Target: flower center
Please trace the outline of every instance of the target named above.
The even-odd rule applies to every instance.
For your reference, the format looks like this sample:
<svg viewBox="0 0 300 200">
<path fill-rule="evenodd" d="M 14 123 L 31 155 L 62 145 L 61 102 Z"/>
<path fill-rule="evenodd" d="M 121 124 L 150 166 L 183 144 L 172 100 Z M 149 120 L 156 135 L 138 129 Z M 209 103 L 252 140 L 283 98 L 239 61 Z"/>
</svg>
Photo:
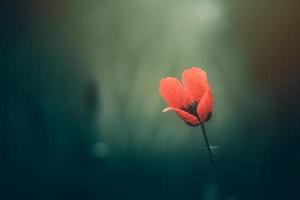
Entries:
<svg viewBox="0 0 300 200">
<path fill-rule="evenodd" d="M 208 112 L 206 116 L 201 116 L 206 119 L 203 121 L 200 118 L 198 114 L 197 109 L 198 103 L 194 101 L 194 102 L 190 104 L 185 108 L 182 110 L 184 110 L 190 114 L 191 114 L 198 118 L 200 122 L 202 122 L 207 121 L 211 118 L 212 114 L 212 112 Z"/>
<path fill-rule="evenodd" d="M 194 102 L 190 104 L 185 108 L 184 109 L 185 111 L 197 117 L 198 118 L 197 108 L 197 104 L 199 103 L 196 102 Z"/>
</svg>

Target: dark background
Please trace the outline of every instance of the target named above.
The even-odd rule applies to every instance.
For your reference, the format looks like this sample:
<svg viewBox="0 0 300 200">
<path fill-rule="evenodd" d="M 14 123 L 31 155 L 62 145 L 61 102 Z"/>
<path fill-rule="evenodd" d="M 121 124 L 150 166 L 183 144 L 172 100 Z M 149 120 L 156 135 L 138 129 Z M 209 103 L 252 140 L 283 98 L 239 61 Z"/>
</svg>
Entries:
<svg viewBox="0 0 300 200">
<path fill-rule="evenodd" d="M 217 0 L 170 0 L 162 1 L 133 0 L 119 1 L 39 0 L 11 1 L 3 0 L 0 4 L 1 25 L 0 50 L 0 133 L 0 199 L 197 199 L 210 200 L 219 199 L 219 193 L 208 158 L 200 128 L 187 127 L 174 113 L 160 113 L 166 104 L 158 94 L 159 79 L 166 76 L 174 76 L 180 78 L 182 70 L 192 65 L 200 66 L 207 72 L 214 97 L 214 110 L 212 119 L 205 124 L 211 144 L 216 147 L 214 154 L 222 180 L 223 192 L 228 200 L 259 199 L 300 199 L 299 185 L 300 171 L 299 101 L 300 29 L 299 1 L 293 0 L 242 1 L 238 0 L 225 1 Z"/>
</svg>

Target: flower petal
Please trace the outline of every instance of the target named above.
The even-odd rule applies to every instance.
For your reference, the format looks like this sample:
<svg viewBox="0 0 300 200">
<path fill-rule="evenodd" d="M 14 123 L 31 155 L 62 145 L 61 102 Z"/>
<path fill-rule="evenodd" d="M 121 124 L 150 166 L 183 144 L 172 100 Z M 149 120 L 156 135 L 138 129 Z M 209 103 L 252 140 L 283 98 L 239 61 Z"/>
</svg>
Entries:
<svg viewBox="0 0 300 200">
<path fill-rule="evenodd" d="M 201 69 L 202 68 L 195 67 L 191 67 L 191 68 L 184 70 L 182 74 L 182 80 L 184 87 L 193 97 L 196 101 L 197 102 L 199 102 L 201 99 L 203 95 L 209 86 L 208 87 L 208 82 L 206 72 Z"/>
<path fill-rule="evenodd" d="M 160 94 L 165 100 L 170 107 L 181 108 L 185 107 L 187 105 L 193 101 L 189 93 L 185 92 L 185 91 L 182 85 L 178 79 L 172 77 L 169 77 L 161 79 L 160 83 L 160 87 L 159 90 Z"/>
<path fill-rule="evenodd" d="M 213 99 L 210 87 L 208 87 L 207 91 L 206 91 L 198 104 L 197 109 L 198 117 L 200 118 L 201 122 L 204 122 L 209 120 L 212 114 L 213 100 Z"/>
<path fill-rule="evenodd" d="M 197 117 L 183 110 L 176 108 L 172 107 L 168 107 L 164 109 L 163 112 L 171 111 L 172 110 L 180 117 L 181 117 L 182 120 L 189 125 L 194 126 L 196 126 L 200 124 L 200 122 Z"/>
</svg>

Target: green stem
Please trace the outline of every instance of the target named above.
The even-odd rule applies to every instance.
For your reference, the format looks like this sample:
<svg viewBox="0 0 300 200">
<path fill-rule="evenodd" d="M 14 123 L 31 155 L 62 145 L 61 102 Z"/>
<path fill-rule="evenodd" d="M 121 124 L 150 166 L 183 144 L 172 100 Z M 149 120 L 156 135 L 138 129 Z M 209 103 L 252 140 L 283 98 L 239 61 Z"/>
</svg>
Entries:
<svg viewBox="0 0 300 200">
<path fill-rule="evenodd" d="M 222 197 L 222 193 L 221 186 L 220 177 L 217 170 L 215 162 L 213 156 L 210 146 L 208 138 L 206 132 L 205 128 L 204 123 L 201 123 L 202 132 L 205 140 L 206 145 L 208 152 L 212 167 L 213 167 L 214 174 L 216 178 L 217 182 L 218 185 L 220 190 L 221 195 Z"/>
</svg>

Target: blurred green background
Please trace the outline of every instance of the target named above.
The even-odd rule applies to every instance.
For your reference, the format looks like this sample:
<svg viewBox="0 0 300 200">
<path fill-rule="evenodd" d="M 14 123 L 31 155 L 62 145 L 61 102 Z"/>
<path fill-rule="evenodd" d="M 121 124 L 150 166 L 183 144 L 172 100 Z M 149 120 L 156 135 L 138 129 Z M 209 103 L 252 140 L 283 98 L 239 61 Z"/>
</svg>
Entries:
<svg viewBox="0 0 300 200">
<path fill-rule="evenodd" d="M 166 104 L 158 93 L 159 80 L 166 76 L 173 76 L 180 79 L 182 71 L 190 66 L 200 66 L 207 72 L 214 98 L 213 118 L 205 125 L 211 145 L 216 146 L 214 154 L 222 180 L 223 192 L 227 200 L 260 199 L 299 199 L 298 184 L 300 176 L 299 96 L 300 35 L 298 2 L 291 0 L 242 1 L 200 0 L 138 0 L 114 1 L 44 0 L 4 1 L 0 3 L 1 16 L 0 71 L 1 92 L 0 105 L 1 195 L 3 199 L 189 199 L 213 200 L 221 198 L 211 168 L 200 127 L 193 128 L 186 125 L 173 113 L 160 113 Z"/>
</svg>

